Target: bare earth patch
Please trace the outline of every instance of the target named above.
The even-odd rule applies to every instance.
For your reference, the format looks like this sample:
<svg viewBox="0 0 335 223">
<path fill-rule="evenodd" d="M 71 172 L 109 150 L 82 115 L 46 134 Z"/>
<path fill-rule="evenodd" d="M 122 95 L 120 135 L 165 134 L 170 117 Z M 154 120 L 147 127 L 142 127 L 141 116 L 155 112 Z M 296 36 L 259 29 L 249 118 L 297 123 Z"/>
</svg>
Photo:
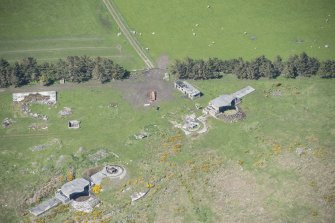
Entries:
<svg viewBox="0 0 335 223">
<path fill-rule="evenodd" d="M 158 68 L 161 69 L 166 70 L 168 66 L 169 62 L 169 59 L 167 55 L 162 55 L 157 59 L 156 63 Z"/>
<path fill-rule="evenodd" d="M 141 73 L 132 75 L 130 79 L 121 81 L 115 81 L 113 84 L 122 92 L 123 98 L 135 107 L 143 107 L 144 105 L 149 103 L 148 93 L 152 91 L 157 91 L 157 100 L 151 104 L 157 105 L 161 102 L 169 101 L 169 100 L 173 99 L 172 92 L 173 92 L 173 88 L 172 84 L 163 80 L 165 70 L 157 69 L 152 69 Z"/>
</svg>

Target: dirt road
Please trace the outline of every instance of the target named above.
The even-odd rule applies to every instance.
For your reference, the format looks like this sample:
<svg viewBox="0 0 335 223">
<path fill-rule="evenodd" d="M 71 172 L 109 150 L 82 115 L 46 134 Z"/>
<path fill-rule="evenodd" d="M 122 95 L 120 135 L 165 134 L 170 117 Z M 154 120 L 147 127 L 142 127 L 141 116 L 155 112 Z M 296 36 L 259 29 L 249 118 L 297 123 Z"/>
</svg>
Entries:
<svg viewBox="0 0 335 223">
<path fill-rule="evenodd" d="M 103 0 L 103 2 L 112 16 L 115 21 L 124 35 L 128 41 L 138 54 L 144 62 L 149 70 L 155 67 L 154 64 L 149 58 L 146 54 L 142 47 L 141 47 L 139 43 L 133 36 L 130 32 L 130 31 L 123 21 L 123 20 L 121 16 L 117 11 L 117 10 L 112 3 L 108 0 Z"/>
</svg>

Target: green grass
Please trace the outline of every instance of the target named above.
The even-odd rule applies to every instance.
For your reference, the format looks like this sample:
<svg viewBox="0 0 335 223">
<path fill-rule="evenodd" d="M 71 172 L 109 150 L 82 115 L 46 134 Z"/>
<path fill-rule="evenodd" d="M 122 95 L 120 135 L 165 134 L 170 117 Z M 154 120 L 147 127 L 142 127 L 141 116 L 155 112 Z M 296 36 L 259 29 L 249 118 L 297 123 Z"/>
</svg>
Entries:
<svg viewBox="0 0 335 223">
<path fill-rule="evenodd" d="M 206 94 L 198 102 L 205 106 L 209 100 L 217 95 L 231 93 L 235 92 L 245 86 L 250 85 L 257 89 L 254 93 L 245 97 L 241 106 L 247 115 L 247 121 L 229 125 L 222 125 L 220 121 L 212 120 L 210 123 L 215 130 L 210 132 L 201 140 L 197 143 L 200 148 L 208 147 L 222 151 L 225 155 L 246 161 L 247 166 L 251 166 L 254 164 L 256 157 L 272 153 L 273 144 L 278 144 L 288 148 L 294 143 L 298 143 L 306 145 L 312 144 L 307 138 L 317 137 L 319 141 L 318 146 L 325 148 L 332 148 L 333 142 L 331 129 L 335 126 L 335 122 L 331 120 L 331 112 L 334 108 L 334 103 L 331 102 L 335 100 L 331 86 L 333 81 L 329 81 L 317 79 L 300 79 L 293 81 L 285 79 L 256 81 L 244 80 L 236 82 L 235 78 L 228 75 L 221 80 L 197 81 L 192 82 L 201 89 Z M 276 88 L 282 90 L 282 96 L 278 97 L 266 97 L 267 91 L 272 88 Z M 282 83 L 281 87 L 274 87 L 278 83 Z"/>
<path fill-rule="evenodd" d="M 236 58 L 241 57 L 249 59 L 263 54 L 272 59 L 277 55 L 287 58 L 291 54 L 298 54 L 304 51 L 310 55 L 323 59 L 335 59 L 335 32 L 333 28 L 335 24 L 334 4 L 332 0 L 323 0 L 319 1 L 309 0 L 299 0 L 293 1 L 287 0 L 277 1 L 255 0 L 251 1 L 237 0 L 222 1 L 218 0 L 186 0 L 182 1 L 174 0 L 169 1 L 159 0 L 148 0 L 144 2 L 135 0 L 112 0 L 116 3 L 121 13 L 131 28 L 142 34 L 137 36 L 144 47 L 149 47 L 152 57 L 156 59 L 162 54 L 166 54 L 172 59 L 188 57 L 199 58 L 215 57 L 224 58 Z M 327 44 L 330 48 L 324 48 Z"/>
<path fill-rule="evenodd" d="M 247 116 L 246 120 L 232 124 L 228 124 L 213 119 L 209 120 L 209 132 L 196 138 L 185 138 L 181 139 L 182 151 L 176 155 L 168 158 L 168 162 L 175 164 L 178 170 L 177 175 L 184 176 L 183 169 L 189 160 L 203 162 L 199 155 L 214 151 L 225 159 L 235 162 L 243 162 L 242 166 L 256 177 L 263 186 L 271 179 L 277 183 L 271 187 L 279 191 L 288 190 L 285 182 L 297 182 L 297 172 L 281 169 L 275 164 L 272 149 L 275 144 L 280 145 L 284 151 L 293 151 L 298 145 L 323 150 L 328 156 L 324 158 L 329 160 L 334 158 L 334 130 L 335 122 L 331 115 L 335 107 L 334 80 L 326 80 L 315 78 L 303 78 L 295 80 L 282 79 L 272 80 L 237 80 L 234 76 L 226 75 L 221 80 L 192 81 L 205 95 L 194 102 L 184 98 L 179 92 L 175 91 L 175 99 L 160 104 L 161 110 L 134 108 L 122 99 L 121 93 L 113 87 L 113 83 L 94 87 L 77 86 L 72 89 L 60 90 L 56 107 L 33 105 L 31 110 L 49 115 L 49 130 L 37 132 L 27 130 L 30 123 L 43 122 L 19 116 L 11 102 L 11 93 L 7 90 L 0 94 L 0 121 L 7 117 L 13 118 L 17 113 L 16 122 L 12 127 L 6 129 L 0 128 L 1 173 L 0 198 L 6 200 L 8 207 L 1 207 L 1 219 L 16 221 L 21 218 L 15 211 L 22 200 L 51 177 L 60 174 L 65 175 L 68 169 L 74 167 L 79 177 L 85 169 L 106 163 L 118 163 L 126 166 L 131 180 L 143 175 L 147 179 L 151 176 L 159 177 L 172 167 L 159 162 L 159 157 L 165 150 L 162 146 L 166 138 L 177 133 L 168 120 L 182 120 L 182 114 L 201 113 L 195 109 L 194 103 L 199 103 L 204 106 L 213 98 L 221 94 L 232 93 L 247 85 L 253 86 L 257 91 L 245 97 L 241 105 Z M 288 210 L 286 201 L 273 195 L 268 198 L 268 205 L 283 207 L 279 210 L 269 209 L 277 214 L 278 218 L 293 222 L 302 220 L 311 208 L 307 205 L 295 204 Z M 216 219 L 211 203 L 203 204 L 204 208 L 197 209 L 197 202 L 191 197 L 192 202 L 181 208 L 186 208 L 190 222 L 198 220 L 211 222 Z M 120 160 L 111 156 L 96 163 L 90 162 L 87 155 L 94 153 L 102 148 L 120 155 Z M 121 195 L 107 188 L 100 198 L 107 205 L 114 199 L 127 203 L 130 196 Z M 32 152 L 30 147 L 50 142 L 54 139 L 60 139 L 61 146 L 54 145 L 42 151 Z M 156 207 L 149 202 L 157 202 L 156 195 L 151 195 L 141 203 L 151 210 L 150 219 L 154 219 Z M 151 136 L 141 141 L 132 140 L 132 135 L 146 128 L 151 128 Z M 73 107 L 74 113 L 69 117 L 61 119 L 57 114 L 64 106 Z M 77 130 L 67 130 L 67 122 L 71 119 L 81 120 L 81 128 Z M 266 96 L 271 88 L 278 88 L 283 92 L 281 97 Z M 194 196 L 203 195 L 192 185 L 187 185 L 188 180 L 183 182 Z M 134 213 L 139 206 L 129 206 L 128 213 Z M 79 147 L 85 147 L 85 152 L 81 155 L 76 155 Z M 117 103 L 119 108 L 107 108 L 109 103 Z M 260 161 L 264 162 L 265 168 L 256 166 Z M 161 188 L 169 184 L 163 181 Z M 281 83 L 281 87 L 275 87 L 277 83 Z M 117 203 L 112 202 L 113 207 L 117 207 Z M 61 156 L 65 159 L 58 163 Z M 178 184 L 169 185 L 178 188 Z M 203 178 L 198 177 L 199 182 Z"/>
<path fill-rule="evenodd" d="M 102 1 L 97 0 L 89 1 L 82 0 L 78 1 L 74 0 L 67 1 L 35 0 L 28 2 L 16 0 L 0 0 L 0 57 L 13 61 L 32 56 L 37 58 L 40 62 L 53 61 L 71 55 L 77 55 L 100 56 L 109 57 L 130 69 L 140 68 L 145 67 L 143 63 L 125 39 L 123 36 L 117 37 L 118 29 L 112 18 L 107 11 Z"/>
</svg>

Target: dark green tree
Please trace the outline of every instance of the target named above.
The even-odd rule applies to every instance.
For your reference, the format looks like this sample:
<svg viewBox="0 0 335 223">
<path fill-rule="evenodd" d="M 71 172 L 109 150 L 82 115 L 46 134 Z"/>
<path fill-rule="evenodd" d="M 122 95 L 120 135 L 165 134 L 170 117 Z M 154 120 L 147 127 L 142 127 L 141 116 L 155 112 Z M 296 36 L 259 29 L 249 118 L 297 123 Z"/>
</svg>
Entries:
<svg viewBox="0 0 335 223">
<path fill-rule="evenodd" d="M 318 73 L 320 77 L 325 78 L 335 78 L 335 60 L 329 60 L 321 62 L 320 67 Z"/>
<path fill-rule="evenodd" d="M 317 59 L 310 57 L 304 52 L 300 54 L 298 58 L 296 58 L 294 65 L 296 68 L 298 77 L 299 76 L 306 76 L 308 77 L 316 74 L 319 68 L 319 64 L 320 65 Z"/>
<path fill-rule="evenodd" d="M 27 84 L 23 71 L 21 65 L 17 62 L 15 62 L 11 71 L 10 81 L 11 85 L 14 85 L 15 87 L 19 87 L 25 84 Z"/>
<path fill-rule="evenodd" d="M 31 57 L 27 57 L 29 58 L 25 58 L 21 61 L 21 65 L 22 71 L 24 75 L 24 82 L 27 83 L 40 80 L 39 79 L 40 73 L 38 67 L 36 59 Z"/>
<path fill-rule="evenodd" d="M 11 67 L 7 60 L 1 59 L 0 60 L 0 87 L 9 87 L 7 86 L 11 85 Z"/>
<path fill-rule="evenodd" d="M 274 68 L 275 68 L 276 76 L 277 76 L 281 75 L 284 68 L 284 63 L 281 57 L 280 56 L 276 56 L 276 57 L 273 62 Z"/>
</svg>

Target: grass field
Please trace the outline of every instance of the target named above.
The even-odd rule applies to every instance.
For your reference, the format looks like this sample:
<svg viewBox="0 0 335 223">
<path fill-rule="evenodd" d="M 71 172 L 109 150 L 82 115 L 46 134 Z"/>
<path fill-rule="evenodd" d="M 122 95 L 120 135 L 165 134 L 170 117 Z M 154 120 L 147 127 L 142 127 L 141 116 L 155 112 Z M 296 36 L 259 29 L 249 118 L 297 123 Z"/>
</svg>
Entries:
<svg viewBox="0 0 335 223">
<path fill-rule="evenodd" d="M 85 214 L 68 210 L 68 206 L 61 205 L 39 218 L 39 222 L 76 222 L 95 221 L 107 216 L 114 222 L 267 222 L 335 222 L 335 164 L 335 122 L 333 115 L 335 108 L 335 79 L 326 80 L 314 77 L 308 78 L 287 79 L 280 77 L 275 80 L 239 80 L 231 75 L 224 75 L 222 79 L 191 82 L 205 94 L 192 102 L 172 87 L 174 83 L 161 80 L 165 71 L 153 70 L 144 75 L 132 73 L 130 79 L 102 84 L 92 81 L 80 84 L 68 83 L 63 85 L 57 84 L 47 87 L 33 84 L 19 88 L 0 89 L 0 122 L 9 117 L 15 121 L 9 128 L 0 127 L 0 222 L 30 222 L 36 220 L 28 213 L 29 209 L 53 194 L 65 180 L 68 170 L 74 170 L 76 177 L 82 177 L 88 169 L 109 164 L 119 164 L 127 168 L 128 178 L 119 183 L 102 182 L 103 191 L 96 196 L 103 202 L 93 213 Z M 211 57 L 230 58 L 242 57 L 248 59 L 264 54 L 270 58 L 279 54 L 284 57 L 304 51 L 321 59 L 335 59 L 334 3 L 330 0 L 314 1 L 310 0 L 278 1 L 207 0 L 159 1 L 109 0 L 116 3 L 120 12 L 144 48 L 148 47 L 152 57 L 156 59 L 165 54 L 171 59 L 188 57 L 203 58 Z M 64 1 L 34 0 L 28 2 L 16 0 L 0 0 L 0 56 L 11 61 L 30 56 L 36 57 L 40 62 L 51 61 L 71 55 L 109 56 L 128 69 L 139 69 L 145 66 L 123 36 L 117 37 L 119 31 L 101 1 L 73 0 Z M 206 106 L 210 100 L 222 94 L 229 94 L 249 85 L 257 90 L 243 99 L 241 106 L 247 118 L 236 123 L 227 123 L 210 117 L 207 122 L 209 129 L 205 134 L 187 136 L 173 126 L 174 122 L 182 123 L 185 116 L 194 113 L 198 116 L 203 113 L 194 104 Z M 31 111 L 48 115 L 48 121 L 36 120 L 21 114 L 19 107 L 12 103 L 12 92 L 42 90 L 57 90 L 57 102 L 56 106 L 32 105 Z M 158 100 L 154 106 L 144 107 L 147 93 L 154 89 L 158 90 Z M 148 182 L 152 187 L 144 198 L 131 205 L 130 199 L 131 193 L 148 190 Z M 73 130 L 67 128 L 67 120 L 81 120 L 81 129 Z M 64 107 L 72 107 L 73 114 L 62 119 L 57 113 Z M 28 201 L 42 189 L 49 191 L 32 205 Z M 143 131 L 150 135 L 142 140 L 136 140 L 134 135 Z M 45 130 L 33 130 L 28 127 L 32 124 L 49 127 Z M 54 188 L 49 183 L 56 179 L 61 183 Z M 42 146 L 41 151 L 34 151 L 35 146 Z"/>
<path fill-rule="evenodd" d="M 162 55 L 168 55 L 170 59 L 181 59 L 185 57 L 204 58 L 210 57 L 231 58 L 241 57 L 248 59 L 264 54 L 272 59 L 278 54 L 285 58 L 290 55 L 306 51 L 309 55 L 324 59 L 333 59 L 335 55 L 334 24 L 334 5 L 331 0 L 314 1 L 308 0 L 271 2 L 263 0 L 259 1 L 199 1 L 155 1 L 151 0 L 143 2 L 131 0 L 122 1 L 118 0 L 113 0 L 132 31 L 137 31 L 136 36 L 141 43 L 143 48 L 149 48 L 150 55 L 156 60 Z M 52 61 L 71 55 L 103 56 L 112 58 L 129 69 L 140 69 L 145 66 L 123 36 L 117 37 L 118 28 L 102 2 L 98 0 L 90 1 L 50 1 L 34 0 L 28 3 L 16 0 L 0 0 L 0 57 L 13 61 L 30 56 L 38 58 L 40 62 Z"/>
<path fill-rule="evenodd" d="M 129 180 L 124 187 L 116 185 L 103 184 L 104 191 L 98 195 L 104 204 L 97 210 L 106 213 L 113 212 L 112 220 L 134 219 L 138 222 L 282 222 L 332 222 L 334 218 L 334 184 L 331 180 L 334 175 L 334 150 L 335 122 L 331 115 L 335 107 L 334 80 L 306 79 L 289 80 L 285 79 L 252 81 L 248 80 L 238 80 L 229 75 L 220 80 L 198 81 L 193 82 L 205 95 L 194 102 L 184 98 L 179 92 L 175 91 L 172 99 L 158 103 L 161 109 L 133 107 L 128 101 L 123 100 L 127 91 L 118 91 L 117 82 L 100 86 L 80 85 L 58 90 L 58 102 L 54 108 L 35 104 L 31 110 L 49 115 L 48 130 L 33 131 L 28 129 L 29 124 L 44 122 L 21 116 L 11 101 L 11 92 L 16 89 L 8 89 L 0 94 L 0 120 L 9 117 L 16 121 L 10 128 L 0 129 L 1 172 L 0 196 L 1 210 L 0 218 L 6 222 L 16 222 L 20 219 L 29 219 L 29 215 L 21 216 L 29 206 L 22 206 L 24 198 L 31 197 L 34 192 L 51 178 L 61 175 L 65 176 L 67 171 L 73 167 L 79 178 L 86 169 L 109 163 L 117 163 L 125 166 L 129 174 Z M 184 114 L 202 113 L 195 109 L 194 103 L 198 103 L 204 106 L 214 97 L 223 93 L 231 93 L 247 85 L 252 86 L 257 90 L 245 98 L 241 105 L 247 116 L 246 120 L 233 124 L 229 124 L 209 118 L 209 132 L 198 136 L 186 137 L 171 125 L 170 120 L 181 122 Z M 43 216 L 46 222 L 62 222 L 66 219 L 93 219 L 92 215 L 83 215 L 58 208 L 50 212 L 59 214 Z M 132 206 L 129 202 L 129 193 L 144 189 L 147 182 L 154 182 L 155 186 L 144 199 Z M 110 155 L 99 161 L 91 161 L 89 157 L 101 149 L 118 154 L 119 158 Z M 68 119 L 78 119 L 82 122 L 80 130 L 70 130 L 66 127 Z M 74 112 L 70 117 L 61 119 L 57 114 L 64 106 L 72 107 Z M 134 140 L 132 135 L 143 130 L 149 131 L 150 136 L 142 141 Z M 32 152 L 31 147 L 43 144 L 50 144 L 44 150 Z M 298 156 L 295 151 L 297 147 L 306 148 L 304 155 Z M 281 90 L 282 96 L 277 97 L 271 96 L 271 90 Z M 109 103 L 118 104 L 117 108 L 108 108 Z M 127 187 L 131 188 L 129 192 L 120 192 Z M 126 80 L 136 85 L 138 80 Z M 32 90 L 31 86 L 21 90 Z M 103 215 L 99 211 L 93 215 Z"/>
<path fill-rule="evenodd" d="M 228 58 L 235 58 L 242 57 L 248 59 L 264 54 L 270 58 L 280 55 L 285 58 L 293 54 L 298 54 L 304 51 L 313 56 L 323 59 L 335 59 L 335 32 L 333 28 L 335 24 L 335 6 L 332 0 L 315 1 L 311 0 L 299 0 L 293 1 L 287 0 L 277 1 L 255 0 L 251 1 L 237 0 L 222 1 L 218 0 L 187 0 L 183 1 L 173 0 L 169 1 L 159 0 L 148 0 L 144 2 L 133 0 L 110 0 L 115 2 L 131 29 L 136 30 L 139 39 L 143 46 L 150 48 L 151 55 L 156 59 L 162 54 L 166 54 L 172 59 L 188 57 L 201 58 L 213 57 Z M 325 45 L 330 46 L 325 49 Z"/>
<path fill-rule="evenodd" d="M 130 69 L 139 68 L 143 68 L 144 64 L 136 54 L 127 42 L 123 36 L 117 37 L 118 29 L 112 18 L 108 13 L 106 8 L 100 0 L 88 1 L 82 0 L 78 1 L 74 0 L 67 1 L 35 0 L 27 2 L 16 0 L 0 0 L 0 57 L 11 61 L 30 56 L 38 58 L 40 62 L 53 61 L 71 55 L 79 55 L 100 56 L 109 57 Z"/>
</svg>

